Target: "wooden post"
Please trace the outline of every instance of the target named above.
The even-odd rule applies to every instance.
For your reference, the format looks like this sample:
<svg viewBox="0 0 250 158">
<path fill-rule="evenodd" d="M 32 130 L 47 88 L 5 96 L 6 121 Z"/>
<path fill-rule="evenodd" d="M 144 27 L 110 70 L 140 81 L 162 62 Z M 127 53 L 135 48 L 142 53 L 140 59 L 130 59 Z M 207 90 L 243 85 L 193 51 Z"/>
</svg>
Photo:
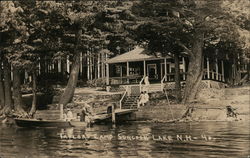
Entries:
<svg viewBox="0 0 250 158">
<path fill-rule="evenodd" d="M 24 79 L 25 77 L 25 83 L 27 83 L 29 76 L 28 77 L 28 72 L 26 70 L 26 68 L 24 71 L 25 75 Z"/>
<path fill-rule="evenodd" d="M 183 80 L 187 80 L 185 79 L 186 75 L 185 76 L 186 68 L 185 70 L 186 67 L 185 58 L 183 57 L 182 56 L 183 69 Z"/>
<path fill-rule="evenodd" d="M 146 75 L 146 61 L 144 59 L 143 63 L 144 67 L 143 66 L 144 70 L 144 78 Z"/>
<path fill-rule="evenodd" d="M 100 78 L 100 53 L 98 53 L 97 60 L 97 78 Z"/>
<path fill-rule="evenodd" d="M 129 77 L 128 79 L 129 73 L 129 62 L 127 62 L 127 83 L 129 83 Z"/>
<path fill-rule="evenodd" d="M 105 53 L 105 63 L 108 59 L 108 55 L 109 54 Z M 107 75 L 107 74 L 106 73 L 106 75 Z"/>
<path fill-rule="evenodd" d="M 222 81 L 224 82 L 225 81 L 225 77 L 224 66 L 224 62 L 225 61 L 221 60 L 222 72 Z"/>
<path fill-rule="evenodd" d="M 105 75 L 105 70 L 104 59 L 104 55 L 102 51 L 101 56 L 101 65 L 102 73 L 102 77 L 106 76 Z"/>
<path fill-rule="evenodd" d="M 60 118 L 62 121 L 63 117 L 63 104 L 60 104 Z"/>
<path fill-rule="evenodd" d="M 164 72 L 165 74 L 164 75 L 166 80 L 167 71 L 167 67 L 166 58 L 164 58 Z"/>
<path fill-rule="evenodd" d="M 58 72 L 62 72 L 61 67 L 61 59 L 59 59 L 58 62 Z"/>
<path fill-rule="evenodd" d="M 53 61 L 52 63 L 51 66 L 52 64 L 51 69 L 53 73 L 55 68 L 55 63 Z"/>
<path fill-rule="evenodd" d="M 40 76 L 41 72 L 41 60 L 39 56 L 38 59 L 39 60 L 38 63 L 38 73 Z"/>
<path fill-rule="evenodd" d="M 216 57 L 216 66 L 215 64 L 216 68 L 216 80 L 218 81 L 219 80 L 218 71 L 218 59 Z"/>
<path fill-rule="evenodd" d="M 12 63 L 10 67 L 11 73 L 11 81 L 13 81 L 13 68 Z"/>
<path fill-rule="evenodd" d="M 87 60 L 87 80 L 90 80 L 90 62 L 89 51 L 87 51 L 87 58 L 86 56 Z"/>
<path fill-rule="evenodd" d="M 90 64 L 89 62 L 90 66 L 89 64 L 90 70 L 90 80 L 94 79 L 93 78 L 93 67 L 92 63 L 93 65 L 92 60 L 92 52 L 90 52 L 90 57 L 89 58 Z"/>
<path fill-rule="evenodd" d="M 112 107 L 112 123 L 115 124 L 116 123 L 115 112 L 115 108 L 113 104 Z"/>
<path fill-rule="evenodd" d="M 67 56 L 67 72 L 70 73 L 70 69 L 69 56 Z"/>
<path fill-rule="evenodd" d="M 109 64 L 107 62 L 106 67 L 106 84 L 108 87 L 109 83 Z"/>
<path fill-rule="evenodd" d="M 83 57 L 83 53 L 81 51 L 80 56 L 80 74 L 82 77 L 83 68 L 82 61 Z"/>
<path fill-rule="evenodd" d="M 122 64 L 120 67 L 120 77 L 122 78 L 123 69 L 122 68 Z"/>
<path fill-rule="evenodd" d="M 94 66 L 93 70 L 94 68 L 95 79 L 99 78 L 98 77 L 98 64 L 94 64 L 97 62 L 98 63 L 97 59 L 96 61 L 96 56 L 94 56 L 93 59 L 93 68 Z"/>
<path fill-rule="evenodd" d="M 210 73 L 209 62 L 209 58 L 207 56 L 207 76 L 209 80 L 210 78 Z"/>
</svg>

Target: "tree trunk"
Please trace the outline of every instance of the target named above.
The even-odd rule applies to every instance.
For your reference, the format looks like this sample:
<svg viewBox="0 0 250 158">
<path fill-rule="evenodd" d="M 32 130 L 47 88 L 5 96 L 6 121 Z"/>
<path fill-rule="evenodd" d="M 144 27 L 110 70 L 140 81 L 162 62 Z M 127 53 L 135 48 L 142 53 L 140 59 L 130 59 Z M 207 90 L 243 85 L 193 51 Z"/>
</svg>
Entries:
<svg viewBox="0 0 250 158">
<path fill-rule="evenodd" d="M 177 52 L 174 56 L 175 62 L 175 90 L 177 102 L 181 102 L 181 89 L 180 78 L 180 74 L 179 59 L 179 55 Z"/>
<path fill-rule="evenodd" d="M 3 72 L 2 67 L 2 62 L 0 62 L 0 109 L 2 109 L 4 107 L 5 103 L 4 87 L 3 83 L 3 79 L 2 72 Z"/>
<path fill-rule="evenodd" d="M 204 33 L 202 32 L 196 32 L 194 36 L 194 40 L 193 42 L 191 55 L 189 58 L 189 63 L 187 77 L 186 83 L 183 100 L 183 101 L 181 102 L 186 103 L 194 101 L 198 91 L 199 85 L 200 85 L 203 74 L 203 51 L 204 37 Z"/>
<path fill-rule="evenodd" d="M 37 93 L 36 95 L 37 89 L 36 72 L 37 71 L 33 70 L 32 75 L 32 86 L 33 96 L 32 103 L 32 107 L 29 113 L 30 116 L 31 114 L 31 116 L 35 113 L 36 109 L 37 97 Z"/>
<path fill-rule="evenodd" d="M 22 115 L 22 116 L 28 114 L 24 111 L 23 106 L 22 96 L 21 89 L 21 85 L 20 74 L 19 69 L 18 69 L 14 67 L 13 68 L 13 92 L 14 108 L 15 106 L 16 113 Z"/>
<path fill-rule="evenodd" d="M 3 65 L 4 67 L 3 68 L 4 72 L 3 70 L 4 76 L 4 87 L 5 101 L 5 105 L 2 112 L 6 114 L 10 113 L 13 108 L 12 94 L 11 89 L 11 72 L 10 65 L 6 59 L 5 58 Z"/>
<path fill-rule="evenodd" d="M 248 77 L 248 81 L 250 81 L 250 63 L 248 63 L 247 66 Z"/>
<path fill-rule="evenodd" d="M 63 94 L 61 95 L 59 103 L 60 104 L 66 105 L 68 103 L 72 100 L 77 83 L 78 79 L 79 70 L 80 64 L 80 54 L 78 48 L 79 44 L 81 39 L 82 29 L 77 29 L 79 30 L 75 33 L 76 41 L 74 52 L 73 62 L 72 67 L 70 74 L 70 76 L 66 87 Z"/>
</svg>

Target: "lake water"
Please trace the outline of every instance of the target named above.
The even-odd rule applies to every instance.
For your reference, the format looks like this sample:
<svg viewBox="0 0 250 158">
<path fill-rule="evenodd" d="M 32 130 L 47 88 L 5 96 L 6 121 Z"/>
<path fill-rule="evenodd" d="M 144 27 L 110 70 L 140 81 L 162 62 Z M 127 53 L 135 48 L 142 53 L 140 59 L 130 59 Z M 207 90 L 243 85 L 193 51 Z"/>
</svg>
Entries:
<svg viewBox="0 0 250 158">
<path fill-rule="evenodd" d="M 33 129 L 10 127 L 4 125 L 0 125 L 0 158 L 10 158 L 15 157 L 19 158 L 48 157 L 91 157 L 95 158 L 102 157 L 122 157 L 169 158 L 203 158 L 207 157 L 220 158 L 250 158 L 250 147 L 249 122 L 196 122 L 171 124 L 155 123 L 139 123 L 134 122 L 129 124 L 119 125 L 113 127 L 110 125 L 96 125 L 90 128 L 83 129 L 79 128 L 58 129 L 54 128 Z M 74 136 L 76 139 L 67 139 Z"/>
</svg>

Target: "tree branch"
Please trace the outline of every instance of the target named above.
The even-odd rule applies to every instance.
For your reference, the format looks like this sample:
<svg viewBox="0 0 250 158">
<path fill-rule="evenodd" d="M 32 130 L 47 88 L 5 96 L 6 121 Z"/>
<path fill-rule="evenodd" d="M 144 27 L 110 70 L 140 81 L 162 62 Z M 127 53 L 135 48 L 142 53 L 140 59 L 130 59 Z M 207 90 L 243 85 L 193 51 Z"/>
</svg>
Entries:
<svg viewBox="0 0 250 158">
<path fill-rule="evenodd" d="M 177 44 L 181 47 L 190 55 L 192 55 L 192 51 L 183 44 L 182 42 L 178 41 L 177 40 Z"/>
</svg>

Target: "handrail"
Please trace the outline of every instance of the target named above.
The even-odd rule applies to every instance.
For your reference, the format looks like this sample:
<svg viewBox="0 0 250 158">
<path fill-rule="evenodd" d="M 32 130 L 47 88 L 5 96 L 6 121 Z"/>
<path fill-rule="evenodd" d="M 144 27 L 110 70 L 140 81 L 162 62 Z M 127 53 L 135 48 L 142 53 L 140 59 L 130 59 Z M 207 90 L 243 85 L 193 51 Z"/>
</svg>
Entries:
<svg viewBox="0 0 250 158">
<path fill-rule="evenodd" d="M 125 91 L 121 99 L 120 100 L 120 110 L 122 106 L 122 102 L 127 93 L 127 91 Z"/>
<path fill-rule="evenodd" d="M 145 77 L 144 75 L 143 77 L 139 83 L 140 89 L 140 94 L 142 91 L 142 82 L 144 81 Z"/>
<path fill-rule="evenodd" d="M 164 82 L 166 79 L 167 75 L 164 75 L 164 76 L 161 81 L 161 89 L 163 92 L 164 86 Z"/>
</svg>

